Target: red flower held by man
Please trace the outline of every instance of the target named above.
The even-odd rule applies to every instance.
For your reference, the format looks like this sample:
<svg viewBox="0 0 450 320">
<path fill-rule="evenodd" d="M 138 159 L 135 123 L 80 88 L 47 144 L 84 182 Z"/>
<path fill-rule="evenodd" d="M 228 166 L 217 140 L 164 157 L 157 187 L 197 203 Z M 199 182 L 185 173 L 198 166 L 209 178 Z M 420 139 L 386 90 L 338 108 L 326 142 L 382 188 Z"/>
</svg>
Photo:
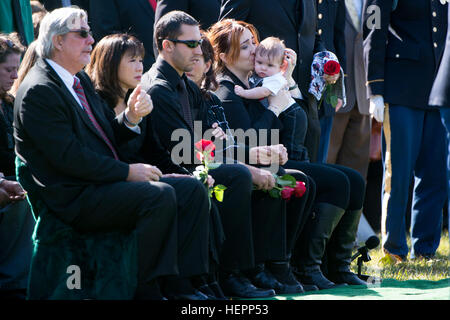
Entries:
<svg viewBox="0 0 450 320">
<path fill-rule="evenodd" d="M 196 156 L 198 160 L 203 161 L 204 155 L 208 153 L 209 152 L 210 159 L 213 159 L 214 157 L 214 151 L 216 147 L 215 147 L 214 143 L 210 140 L 201 139 L 201 140 L 196 143 L 195 144 L 195 148 L 200 151 L 198 152 L 197 152 Z"/>
<path fill-rule="evenodd" d="M 331 60 L 330 60 L 326 62 L 324 66 L 324 73 L 331 76 L 338 74 L 340 71 L 341 67 L 339 63 L 335 61 Z"/>
</svg>

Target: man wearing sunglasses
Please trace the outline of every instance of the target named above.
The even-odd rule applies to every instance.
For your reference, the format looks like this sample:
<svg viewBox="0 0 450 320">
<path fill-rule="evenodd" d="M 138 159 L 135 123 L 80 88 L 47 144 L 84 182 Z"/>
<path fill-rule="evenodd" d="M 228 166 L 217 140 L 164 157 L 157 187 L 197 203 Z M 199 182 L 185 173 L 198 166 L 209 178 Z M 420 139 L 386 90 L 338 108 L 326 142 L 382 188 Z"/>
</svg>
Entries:
<svg viewBox="0 0 450 320">
<path fill-rule="evenodd" d="M 147 162 L 155 163 L 160 169 L 169 168 L 178 173 L 192 173 L 198 164 L 195 160 L 195 150 L 194 143 L 201 138 L 194 135 L 203 134 L 208 128 L 204 127 L 201 132 L 194 131 L 193 120 L 201 121 L 204 117 L 205 105 L 203 96 L 196 84 L 187 78 L 185 73 L 193 70 L 194 64 L 203 58 L 201 47 L 202 40 L 198 21 L 183 11 L 171 11 L 162 17 L 155 26 L 154 38 L 159 54 L 157 60 L 150 70 L 142 76 L 142 86 L 150 95 L 155 106 L 151 116 L 147 118 L 149 142 L 143 148 L 150 149 L 152 144 L 161 146 L 166 152 L 166 156 L 158 159 L 147 159 Z M 219 251 L 220 271 L 220 283 L 226 295 L 248 298 L 259 298 L 273 296 L 276 292 L 271 289 L 260 289 L 253 285 L 247 277 L 243 275 L 243 271 L 254 267 L 255 251 L 252 238 L 252 177 L 249 170 L 244 165 L 227 163 L 209 172 L 215 182 L 227 186 L 223 202 L 212 201 L 211 218 L 215 215 L 216 207 L 220 215 L 213 223 L 213 237 L 217 237 L 216 230 L 224 229 L 225 239 L 221 247 L 212 249 Z M 174 158 L 179 155 L 179 144 L 185 146 L 181 163 Z M 181 140 L 173 141 L 172 136 L 181 133 L 180 128 L 184 134 Z M 215 292 L 213 285 L 218 282 L 206 284 Z"/>
</svg>

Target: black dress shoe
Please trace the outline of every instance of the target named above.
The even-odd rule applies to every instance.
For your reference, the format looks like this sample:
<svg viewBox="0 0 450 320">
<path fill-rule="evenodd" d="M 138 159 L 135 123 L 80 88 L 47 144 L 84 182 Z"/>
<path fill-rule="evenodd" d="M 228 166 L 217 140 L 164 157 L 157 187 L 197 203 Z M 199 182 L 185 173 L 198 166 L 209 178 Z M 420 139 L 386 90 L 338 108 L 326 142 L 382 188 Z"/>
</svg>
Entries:
<svg viewBox="0 0 450 320">
<path fill-rule="evenodd" d="M 285 261 L 281 262 L 272 262 L 267 265 L 270 271 L 274 276 L 283 286 L 275 292 L 278 294 L 300 294 L 305 292 L 301 283 L 297 280 L 292 271 L 292 269 L 289 263 Z"/>
<path fill-rule="evenodd" d="M 342 272 L 330 273 L 329 277 L 333 282 L 341 284 L 344 283 L 350 285 L 359 285 L 367 287 L 368 286 L 367 282 L 362 280 L 355 274 L 349 271 L 345 272 Z"/>
<path fill-rule="evenodd" d="M 175 294 L 168 293 L 166 294 L 168 299 L 171 300 L 211 300 L 204 294 L 197 290 L 193 291 L 195 292 L 189 293 L 173 293 Z"/>
<path fill-rule="evenodd" d="M 208 285 L 209 284 L 205 284 L 201 286 L 196 289 L 208 297 L 209 300 L 216 300 L 215 294 Z"/>
<path fill-rule="evenodd" d="M 224 275 L 221 278 L 220 284 L 226 296 L 229 296 L 245 298 L 263 298 L 275 296 L 275 291 L 272 289 L 261 289 L 256 287 L 251 283 L 249 279 L 240 274 L 230 274 Z"/>
<path fill-rule="evenodd" d="M 297 267 L 291 266 L 292 270 L 292 272 L 296 278 L 301 284 L 305 292 L 314 291 L 318 291 L 319 289 L 316 285 L 312 284 L 310 284 L 302 283 L 300 280 L 300 272 L 299 272 Z"/>
<path fill-rule="evenodd" d="M 249 279 L 256 287 L 266 289 L 274 289 L 276 293 L 279 293 L 283 288 L 283 284 L 278 281 L 268 270 L 265 269 L 261 270 L 257 273 L 249 276 Z"/>
<path fill-rule="evenodd" d="M 305 292 L 316 291 L 320 290 L 319 289 L 316 285 L 301 283 L 302 286 Z"/>
<path fill-rule="evenodd" d="M 214 281 L 210 283 L 209 282 L 208 287 L 214 292 L 214 296 L 215 296 L 217 300 L 229 300 L 225 295 L 222 290 L 218 282 L 216 281 Z"/>
</svg>

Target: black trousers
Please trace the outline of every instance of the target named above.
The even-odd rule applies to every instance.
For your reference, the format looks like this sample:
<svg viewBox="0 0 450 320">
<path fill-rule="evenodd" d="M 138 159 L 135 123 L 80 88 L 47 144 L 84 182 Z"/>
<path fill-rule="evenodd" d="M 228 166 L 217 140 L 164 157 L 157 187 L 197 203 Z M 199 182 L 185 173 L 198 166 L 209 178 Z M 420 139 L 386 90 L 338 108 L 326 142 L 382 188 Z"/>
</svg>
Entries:
<svg viewBox="0 0 450 320">
<path fill-rule="evenodd" d="M 287 245 L 286 256 L 289 260 L 296 242 L 311 214 L 316 195 L 316 185 L 313 179 L 304 173 L 298 170 L 289 169 L 285 169 L 286 173 L 292 175 L 297 181 L 301 181 L 305 183 L 306 191 L 302 198 L 291 198 L 291 200 L 287 202 L 287 210 L 286 229 Z"/>
<path fill-rule="evenodd" d="M 341 208 L 346 209 L 349 203 L 350 195 L 350 183 L 345 173 L 327 164 L 303 162 L 288 160 L 284 167 L 300 170 L 309 176 L 316 183 L 316 193 L 315 202 L 324 202 L 329 203 Z"/>
<path fill-rule="evenodd" d="M 178 275 L 182 278 L 208 273 L 208 247 L 209 209 L 206 189 L 200 182 L 192 178 L 163 178 L 158 182 L 121 182 L 102 185 L 96 187 L 96 191 L 89 204 L 83 204 L 82 213 L 73 223 L 73 227 L 80 232 L 87 232 L 130 231 L 135 228 L 137 232 L 138 252 L 138 285 L 143 285 L 161 276 L 170 275 Z"/>
<path fill-rule="evenodd" d="M 267 192 L 254 190 L 252 196 L 253 234 L 255 245 L 255 263 L 261 263 L 271 261 L 284 261 L 289 260 L 292 250 L 299 235 L 304 226 L 311 211 L 315 193 L 315 186 L 313 181 L 306 175 L 302 172 L 298 170 L 287 169 L 280 167 L 277 175 L 291 174 L 298 181 L 304 181 L 307 190 L 301 199 L 293 197 L 289 200 L 277 199 L 271 197 Z"/>
<path fill-rule="evenodd" d="M 220 269 L 227 271 L 248 269 L 253 267 L 255 262 L 255 257 L 252 230 L 253 225 L 251 211 L 252 180 L 250 172 L 245 166 L 238 164 L 223 164 L 216 169 L 209 171 L 210 175 L 214 178 L 216 184 L 222 184 L 226 186 L 223 202 L 213 201 L 219 212 L 225 237 L 220 250 L 219 260 L 220 264 Z"/>
</svg>

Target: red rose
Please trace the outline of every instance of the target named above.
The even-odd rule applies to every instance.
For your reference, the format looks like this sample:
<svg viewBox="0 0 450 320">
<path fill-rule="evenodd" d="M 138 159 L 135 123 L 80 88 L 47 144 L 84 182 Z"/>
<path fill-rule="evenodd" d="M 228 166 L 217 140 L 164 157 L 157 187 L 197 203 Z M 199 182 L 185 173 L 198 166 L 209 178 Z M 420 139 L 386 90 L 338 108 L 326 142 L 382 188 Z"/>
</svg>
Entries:
<svg viewBox="0 0 450 320">
<path fill-rule="evenodd" d="M 204 154 L 201 152 L 197 151 L 196 153 L 196 157 L 199 161 L 203 161 L 204 157 Z M 209 156 L 209 160 L 212 160 L 214 157 L 214 153 L 212 152 L 210 152 Z"/>
<path fill-rule="evenodd" d="M 290 199 L 294 191 L 294 188 L 292 188 L 287 186 L 285 187 L 281 190 L 281 198 L 285 200 L 286 200 Z"/>
<path fill-rule="evenodd" d="M 338 62 L 331 60 L 330 60 L 326 62 L 324 66 L 324 73 L 331 76 L 338 74 L 340 71 L 341 66 L 340 65 Z"/>
<path fill-rule="evenodd" d="M 294 196 L 298 198 L 302 197 L 306 191 L 306 187 L 304 182 L 301 181 L 297 181 L 296 183 L 296 187 L 294 189 Z"/>
<path fill-rule="evenodd" d="M 201 140 L 196 143 L 195 142 L 195 147 L 200 151 L 211 151 L 215 150 L 215 146 L 213 142 L 209 140 L 201 139 Z"/>
</svg>

